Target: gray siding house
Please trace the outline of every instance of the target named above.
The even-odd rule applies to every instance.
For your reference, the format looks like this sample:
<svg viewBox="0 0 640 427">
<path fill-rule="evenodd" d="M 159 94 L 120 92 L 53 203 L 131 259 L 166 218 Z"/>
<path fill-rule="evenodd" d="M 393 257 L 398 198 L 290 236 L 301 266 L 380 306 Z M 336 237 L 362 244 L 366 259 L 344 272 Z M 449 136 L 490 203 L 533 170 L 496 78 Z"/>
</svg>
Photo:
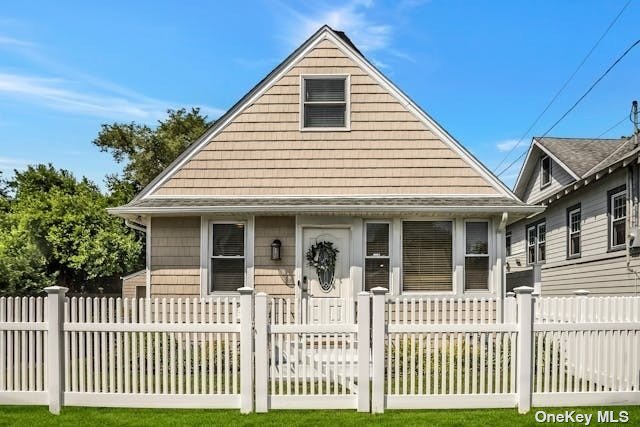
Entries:
<svg viewBox="0 0 640 427">
<path fill-rule="evenodd" d="M 546 206 L 544 212 L 519 220 L 506 228 L 506 282 L 508 290 L 521 285 L 533 285 L 533 265 L 540 264 L 540 291 L 542 295 L 569 295 L 579 289 L 589 290 L 592 294 L 613 295 L 638 295 L 640 288 L 640 239 L 636 238 L 638 231 L 638 134 L 629 138 L 608 139 L 554 138 L 534 138 L 514 188 L 514 193 L 526 203 Z"/>
</svg>

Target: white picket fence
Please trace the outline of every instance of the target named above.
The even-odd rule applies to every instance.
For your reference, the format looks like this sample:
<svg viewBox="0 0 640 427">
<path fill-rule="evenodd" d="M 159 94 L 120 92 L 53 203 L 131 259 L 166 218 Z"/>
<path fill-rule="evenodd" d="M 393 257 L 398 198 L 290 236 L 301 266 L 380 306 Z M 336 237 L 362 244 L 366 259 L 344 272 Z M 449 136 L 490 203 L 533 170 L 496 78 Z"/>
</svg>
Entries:
<svg viewBox="0 0 640 427">
<path fill-rule="evenodd" d="M 493 299 L 388 298 L 382 288 L 359 294 L 355 304 L 331 298 L 293 301 L 272 298 L 243 287 L 238 296 L 199 299 L 139 299 L 65 298 L 65 289 L 53 287 L 46 298 L 0 298 L 0 404 L 48 404 L 54 414 L 64 405 L 139 407 L 238 408 L 243 412 L 277 409 L 353 409 L 376 412 L 408 408 L 518 407 L 522 413 L 534 406 L 616 404 L 640 404 L 640 297 L 616 297 L 532 298 L 531 288 L 521 289 L 517 297 L 500 302 Z"/>
</svg>

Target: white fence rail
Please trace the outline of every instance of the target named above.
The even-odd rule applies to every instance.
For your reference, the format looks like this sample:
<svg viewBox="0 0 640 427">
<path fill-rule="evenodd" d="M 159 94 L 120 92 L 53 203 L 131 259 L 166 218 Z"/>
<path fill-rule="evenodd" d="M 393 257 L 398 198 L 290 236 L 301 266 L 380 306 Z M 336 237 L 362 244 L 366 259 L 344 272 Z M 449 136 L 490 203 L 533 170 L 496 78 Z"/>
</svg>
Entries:
<svg viewBox="0 0 640 427">
<path fill-rule="evenodd" d="M 244 287 L 238 296 L 198 299 L 138 299 L 64 298 L 65 289 L 53 287 L 46 298 L 0 298 L 0 404 L 48 404 L 54 414 L 64 405 L 95 406 L 238 408 L 245 413 L 279 408 L 320 409 L 353 409 L 376 412 L 397 408 L 517 407 L 524 413 L 532 406 L 616 404 L 640 404 L 640 297 L 615 297 L 532 298 L 530 288 L 520 289 L 517 297 L 500 302 L 493 299 L 388 298 L 382 288 L 359 294 L 355 304 L 333 299 L 292 301 L 273 299 Z"/>
</svg>

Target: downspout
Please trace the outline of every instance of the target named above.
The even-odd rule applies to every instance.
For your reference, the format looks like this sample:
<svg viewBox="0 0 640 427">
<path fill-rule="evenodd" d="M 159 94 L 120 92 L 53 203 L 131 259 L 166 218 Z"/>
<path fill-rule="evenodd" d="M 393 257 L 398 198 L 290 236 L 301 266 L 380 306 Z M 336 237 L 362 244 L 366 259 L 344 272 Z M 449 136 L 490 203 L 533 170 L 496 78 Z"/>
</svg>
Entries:
<svg viewBox="0 0 640 427">
<path fill-rule="evenodd" d="M 500 304 L 498 304 L 499 311 L 498 318 L 500 322 L 504 322 L 505 302 L 506 276 L 505 266 L 506 254 L 506 249 L 505 247 L 506 243 L 505 239 L 506 233 L 506 228 L 508 220 L 508 213 L 503 211 L 498 227 L 497 234 L 501 236 L 499 244 L 499 251 L 495 251 L 501 256 L 498 256 L 500 280 L 500 286 L 497 291 Z"/>
<path fill-rule="evenodd" d="M 146 233 L 147 230 L 146 227 L 141 226 L 132 222 L 128 219 L 125 219 L 125 225 L 128 227 L 141 232 Z"/>
</svg>

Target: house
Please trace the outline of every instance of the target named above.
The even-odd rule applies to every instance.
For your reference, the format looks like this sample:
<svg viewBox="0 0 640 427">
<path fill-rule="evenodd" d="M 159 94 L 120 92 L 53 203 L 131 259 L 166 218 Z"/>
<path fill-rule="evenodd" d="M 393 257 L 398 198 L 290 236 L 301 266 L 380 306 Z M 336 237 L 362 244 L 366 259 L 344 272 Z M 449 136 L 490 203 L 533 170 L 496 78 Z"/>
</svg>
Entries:
<svg viewBox="0 0 640 427">
<path fill-rule="evenodd" d="M 576 290 L 585 289 L 594 294 L 614 295 L 638 295 L 639 287 L 640 259 L 636 250 L 640 241 L 635 239 L 638 232 L 638 134 L 629 138 L 608 139 L 560 138 L 534 138 L 514 188 L 514 193 L 526 203 L 547 206 L 543 212 L 508 225 L 506 238 L 507 266 L 507 286 L 531 285 L 534 280 L 532 265 L 540 264 L 541 295 L 571 295 Z"/>
<path fill-rule="evenodd" d="M 128 204 L 109 211 L 146 228 L 147 243 L 146 294 L 152 297 L 191 297 L 233 295 L 239 287 L 249 286 L 278 298 L 353 301 L 358 292 L 382 285 L 393 295 L 502 297 L 504 288 L 504 239 L 507 224 L 544 209 L 524 203 L 447 132 L 371 64 L 344 34 L 324 25 L 250 91 Z"/>
</svg>

